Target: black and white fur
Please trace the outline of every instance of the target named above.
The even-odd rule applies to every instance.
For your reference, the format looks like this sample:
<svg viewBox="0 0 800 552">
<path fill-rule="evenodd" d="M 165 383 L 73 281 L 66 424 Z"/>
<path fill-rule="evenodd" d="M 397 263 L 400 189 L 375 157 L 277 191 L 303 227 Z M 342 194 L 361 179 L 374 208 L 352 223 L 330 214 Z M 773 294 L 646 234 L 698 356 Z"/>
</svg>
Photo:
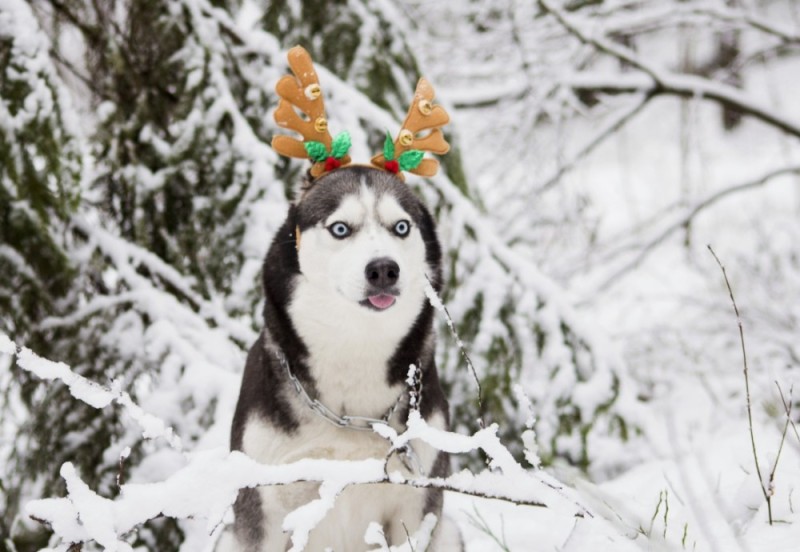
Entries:
<svg viewBox="0 0 800 552">
<path fill-rule="evenodd" d="M 314 181 L 300 202 L 292 206 L 267 255 L 263 269 L 265 328 L 249 353 L 232 427 L 231 447 L 265 464 L 284 464 L 307 458 L 346 459 L 386 458 L 389 443 L 372 431 L 358 431 L 334 426 L 312 411 L 296 392 L 275 352 L 280 351 L 309 395 L 339 414 L 380 418 L 402 397 L 399 409 L 391 416 L 390 425 L 403 432 L 409 409 L 406 380 L 410 363 L 421 368 L 422 390 L 420 412 L 432 427 L 448 427 L 448 404 L 441 387 L 434 362 L 434 312 L 424 292 L 428 279 L 438 292 L 441 284 L 441 251 L 431 214 L 405 183 L 387 171 L 353 165 L 333 171 Z M 346 552 L 368 550 L 363 537 L 370 522 L 379 522 L 390 545 L 403 545 L 429 511 L 441 519 L 442 491 L 376 484 L 348 487 L 337 499 L 335 507 L 311 533 L 306 550 Z M 234 507 L 235 525 L 223 537 L 218 550 L 284 552 L 290 545 L 289 535 L 280 528 L 286 514 L 318 496 L 318 484 L 299 483 L 290 485 L 241 490 Z M 449 456 L 416 441 L 413 445 L 423 473 L 434 478 L 449 474 Z M 394 304 L 384 309 L 374 307 L 367 298 L 378 293 L 394 296 Z M 343 221 L 352 231 L 344 239 L 334 235 L 332 225 Z M 444 550 L 441 523 L 428 550 Z M 390 462 L 388 470 L 405 469 L 397 455 Z M 407 236 L 398 235 L 399 221 L 411 224 Z"/>
</svg>

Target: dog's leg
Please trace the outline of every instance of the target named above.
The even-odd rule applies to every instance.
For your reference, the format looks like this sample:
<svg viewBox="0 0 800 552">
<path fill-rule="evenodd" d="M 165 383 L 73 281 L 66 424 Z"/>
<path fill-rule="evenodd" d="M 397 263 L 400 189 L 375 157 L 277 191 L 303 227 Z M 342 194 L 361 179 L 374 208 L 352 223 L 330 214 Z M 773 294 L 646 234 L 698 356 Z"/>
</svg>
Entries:
<svg viewBox="0 0 800 552">
<path fill-rule="evenodd" d="M 464 552 L 464 543 L 459 529 L 455 522 L 447 516 L 443 516 L 438 523 L 428 548 L 428 552 Z"/>
<path fill-rule="evenodd" d="M 386 524 L 387 536 L 392 546 L 400 546 L 408 541 L 409 536 L 413 536 L 419 528 L 424 514 L 426 490 L 405 488 L 403 489 L 392 489 L 392 492 L 398 494 L 395 498 L 397 505 Z"/>
</svg>

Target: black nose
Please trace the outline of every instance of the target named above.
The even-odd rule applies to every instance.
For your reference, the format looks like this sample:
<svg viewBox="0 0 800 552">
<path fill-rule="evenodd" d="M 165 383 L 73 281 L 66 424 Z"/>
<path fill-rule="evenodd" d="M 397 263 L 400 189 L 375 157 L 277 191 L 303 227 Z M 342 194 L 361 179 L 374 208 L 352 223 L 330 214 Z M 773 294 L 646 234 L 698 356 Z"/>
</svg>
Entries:
<svg viewBox="0 0 800 552">
<path fill-rule="evenodd" d="M 388 258 L 379 258 L 368 263 L 365 269 L 365 276 L 368 282 L 373 286 L 380 289 L 387 289 L 395 285 L 399 278 L 400 270 L 398 264 L 394 261 Z"/>
</svg>

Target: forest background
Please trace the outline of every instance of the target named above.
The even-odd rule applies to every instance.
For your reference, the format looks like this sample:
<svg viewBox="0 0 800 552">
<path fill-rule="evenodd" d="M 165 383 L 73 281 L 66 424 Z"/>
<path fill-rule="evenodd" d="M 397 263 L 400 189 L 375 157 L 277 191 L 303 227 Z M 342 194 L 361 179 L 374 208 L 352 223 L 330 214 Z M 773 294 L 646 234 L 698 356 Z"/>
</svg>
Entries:
<svg viewBox="0 0 800 552">
<path fill-rule="evenodd" d="M 261 326 L 260 264 L 305 168 L 272 152 L 274 84 L 285 71 L 285 50 L 298 43 L 309 49 L 319 68 L 332 130 L 350 130 L 355 158 L 379 151 L 386 128 L 397 128 L 420 74 L 430 78 L 453 118 L 448 135 L 454 147 L 436 178 L 409 180 L 435 214 L 446 255 L 445 304 L 480 379 L 483 403 L 479 412 L 475 381 L 443 312 L 440 317 L 438 363 L 452 402 L 455 432 L 472 436 L 487 421 L 520 464 L 489 467 L 500 501 L 450 492 L 445 507 L 476 550 L 639 550 L 791 550 L 800 540 L 800 517 L 793 499 L 800 480 L 799 399 L 800 334 L 800 5 L 791 0 L 524 0 L 433 2 L 419 0 L 275 1 L 264 5 L 250 0 L 0 0 L 0 550 L 82 549 L 201 550 L 209 547 L 225 513 L 192 508 L 123 523 L 125 484 L 161 483 L 225 447 L 245 354 Z M 525 486 L 528 477 L 560 486 L 561 496 L 510 496 L 508 484 Z M 85 512 L 119 508 L 103 530 L 75 522 Z M 482 471 L 487 451 L 458 455 L 454 467 Z M 708 245 L 724 264 L 739 312 L 735 313 L 723 275 Z"/>
</svg>

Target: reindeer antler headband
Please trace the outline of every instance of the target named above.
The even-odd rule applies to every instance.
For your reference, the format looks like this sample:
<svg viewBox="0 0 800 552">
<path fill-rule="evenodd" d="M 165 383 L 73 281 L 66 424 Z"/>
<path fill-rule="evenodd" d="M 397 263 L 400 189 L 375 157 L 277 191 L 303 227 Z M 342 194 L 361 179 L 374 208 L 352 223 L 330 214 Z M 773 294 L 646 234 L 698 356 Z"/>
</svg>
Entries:
<svg viewBox="0 0 800 552">
<path fill-rule="evenodd" d="M 285 156 L 310 159 L 313 163 L 310 173 L 313 179 L 351 162 L 348 152 L 351 142 L 349 134 L 345 131 L 333 137 L 329 133 L 322 92 L 309 53 L 299 45 L 288 51 L 288 62 L 294 76 L 286 75 L 279 80 L 275 88 L 280 100 L 274 115 L 277 125 L 301 134 L 302 140 L 283 135 L 275 136 L 272 141 L 272 149 Z M 423 176 L 432 176 L 438 171 L 438 160 L 423 158 L 425 150 L 439 155 L 446 153 L 450 148 L 440 128 L 449 122 L 449 116 L 443 107 L 433 104 L 434 89 L 423 77 L 418 82 L 413 100 L 401 129 L 394 141 L 388 132 L 382 152 L 371 159 L 371 165 L 397 174 L 402 180 L 402 170 Z M 305 114 L 306 118 L 299 115 L 296 109 Z M 419 133 L 429 130 L 427 134 L 420 136 Z"/>
</svg>

